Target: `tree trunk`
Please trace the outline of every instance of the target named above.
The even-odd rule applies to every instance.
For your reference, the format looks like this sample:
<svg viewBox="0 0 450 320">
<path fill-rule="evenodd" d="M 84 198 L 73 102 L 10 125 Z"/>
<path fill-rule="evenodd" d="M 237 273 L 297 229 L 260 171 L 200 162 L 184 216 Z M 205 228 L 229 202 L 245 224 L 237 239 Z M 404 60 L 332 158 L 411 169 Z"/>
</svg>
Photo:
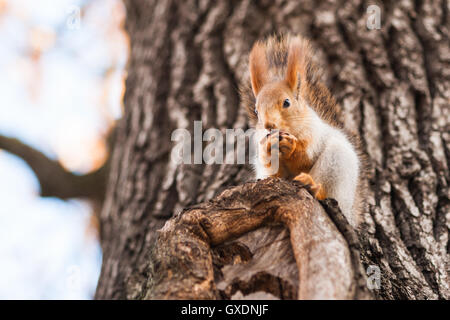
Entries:
<svg viewBox="0 0 450 320">
<path fill-rule="evenodd" d="M 167 279 L 162 276 L 173 266 L 160 264 L 156 273 L 155 261 L 165 261 L 161 244 L 175 243 L 178 238 L 172 233 L 183 228 L 182 217 L 190 218 L 199 202 L 205 216 L 212 214 L 205 207 L 212 198 L 227 187 L 241 185 L 252 178 L 251 170 L 246 165 L 175 165 L 170 159 L 172 130 L 184 127 L 192 132 L 194 120 L 202 120 L 203 129 L 248 128 L 245 110 L 239 105 L 238 84 L 248 76 L 246 64 L 249 51 L 254 41 L 272 33 L 286 32 L 299 33 L 310 39 L 317 50 L 317 59 L 325 70 L 325 80 L 344 110 L 341 117 L 347 128 L 359 133 L 370 161 L 368 208 L 354 244 L 339 222 L 332 219 L 351 252 L 358 251 L 368 277 L 379 268 L 381 285 L 371 290 L 374 297 L 384 299 L 450 299 L 448 268 L 450 213 L 449 167 L 450 159 L 449 67 L 450 63 L 448 1 L 389 1 L 377 4 L 381 9 L 381 28 L 370 30 L 367 25 L 369 1 L 159 1 L 125 0 L 127 15 L 126 23 L 131 49 L 124 101 L 124 117 L 119 121 L 106 198 L 101 216 L 101 239 L 103 250 L 103 262 L 96 299 L 125 299 L 175 297 L 159 290 Z M 296 244 L 304 238 L 291 242 L 294 232 L 289 233 L 283 225 L 259 224 L 234 235 L 238 240 L 216 242 L 195 232 L 189 238 L 203 249 L 202 259 L 210 258 L 214 268 L 186 269 L 210 281 L 197 297 L 224 298 L 285 298 L 310 297 L 299 293 Z M 283 187 L 280 198 L 291 183 L 279 182 Z M 158 232 L 172 215 L 176 217 Z"/>
</svg>

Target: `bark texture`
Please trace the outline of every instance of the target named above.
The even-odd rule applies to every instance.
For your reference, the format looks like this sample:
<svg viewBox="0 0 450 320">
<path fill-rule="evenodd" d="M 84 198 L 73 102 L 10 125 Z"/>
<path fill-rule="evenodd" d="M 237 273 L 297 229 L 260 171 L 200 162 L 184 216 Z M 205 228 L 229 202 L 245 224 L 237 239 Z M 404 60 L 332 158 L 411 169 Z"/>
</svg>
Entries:
<svg viewBox="0 0 450 320">
<path fill-rule="evenodd" d="M 267 179 L 260 182 L 252 182 L 226 190 L 212 200 L 189 209 L 169 221 L 161 230 L 150 257 L 150 270 L 144 298 L 157 299 L 166 299 L 233 298 L 242 293 L 240 284 L 235 280 L 252 277 L 259 278 L 261 288 L 254 290 L 252 298 L 264 298 L 268 293 L 278 298 L 305 299 L 342 299 L 369 298 L 370 294 L 366 287 L 357 286 L 355 280 L 361 276 L 359 255 L 352 256 L 346 241 L 322 207 L 304 188 L 300 188 L 289 182 L 276 179 Z M 252 256 L 255 251 L 248 248 L 241 240 L 237 242 L 227 242 L 267 224 L 282 224 L 289 229 L 291 249 L 288 241 L 265 241 L 264 236 L 251 234 L 248 242 L 253 244 L 264 242 L 264 256 Z M 328 211 L 333 211 L 333 216 L 345 219 L 334 201 L 334 205 L 327 204 Z M 290 266 L 292 251 L 298 268 Z M 275 253 L 281 246 L 284 256 L 278 257 Z M 227 265 L 236 266 L 235 270 L 223 268 Z M 261 266 L 257 272 L 252 260 Z M 279 281 L 271 281 L 267 279 L 271 276 Z"/>
<path fill-rule="evenodd" d="M 317 51 L 317 60 L 325 69 L 324 79 L 342 107 L 341 119 L 349 129 L 359 133 L 370 161 L 368 205 L 363 224 L 356 237 L 340 218 L 326 211 L 346 240 L 352 256 L 360 255 L 365 269 L 373 264 L 381 269 L 381 288 L 372 291 L 375 297 L 385 299 L 449 299 L 450 295 L 448 270 L 450 213 L 449 165 L 450 158 L 449 65 L 449 1 L 397 1 L 375 2 L 381 9 L 381 29 L 368 30 L 366 8 L 374 2 L 353 0 L 349 1 L 158 1 L 124 0 L 127 10 L 126 28 L 129 34 L 131 49 L 126 86 L 124 115 L 118 126 L 106 198 L 101 216 L 103 265 L 95 298 L 140 298 L 158 296 L 153 281 L 157 233 L 167 220 L 187 207 L 208 201 L 227 187 L 240 185 L 251 177 L 250 168 L 237 165 L 174 165 L 170 160 L 171 134 L 174 129 L 186 128 L 192 132 L 194 120 L 203 120 L 203 128 L 247 128 L 246 112 L 239 105 L 238 84 L 247 77 L 247 55 L 254 41 L 266 35 L 281 32 L 299 33 L 311 39 Z M 214 293 L 214 297 L 233 298 L 257 297 L 294 298 L 299 295 L 294 251 L 290 247 L 289 234 L 284 226 L 267 225 L 222 246 L 215 246 L 211 257 L 215 256 Z M 184 216 L 207 209 L 203 207 L 182 212 Z M 266 254 L 271 254 L 276 265 L 264 263 Z M 205 247 L 219 244 L 202 237 Z M 176 228 L 170 222 L 164 229 Z"/>
</svg>

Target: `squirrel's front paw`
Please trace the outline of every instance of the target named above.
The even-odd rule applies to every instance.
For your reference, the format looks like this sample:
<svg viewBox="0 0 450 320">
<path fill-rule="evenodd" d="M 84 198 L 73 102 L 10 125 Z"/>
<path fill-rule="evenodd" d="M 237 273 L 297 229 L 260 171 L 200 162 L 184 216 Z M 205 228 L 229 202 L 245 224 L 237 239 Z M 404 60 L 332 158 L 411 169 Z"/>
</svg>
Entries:
<svg viewBox="0 0 450 320">
<path fill-rule="evenodd" d="M 280 148 L 279 147 L 279 139 L 278 135 L 274 134 L 275 133 L 270 133 L 261 140 L 260 142 L 262 146 L 262 148 L 266 156 L 270 158 L 270 157 L 272 153 L 272 149 Z"/>
<path fill-rule="evenodd" d="M 292 154 L 295 150 L 297 146 L 297 138 L 291 134 L 290 134 L 286 132 L 280 132 L 279 137 L 279 149 L 283 157 L 288 158 L 290 158 Z"/>
<path fill-rule="evenodd" d="M 301 173 L 294 178 L 294 181 L 298 181 L 309 188 L 311 194 L 316 198 L 320 200 L 324 200 L 326 198 L 326 194 L 321 184 L 317 184 L 312 177 L 312 176 L 306 173 Z"/>
<path fill-rule="evenodd" d="M 279 132 L 278 134 L 272 133 L 263 139 L 262 143 L 264 144 L 264 148 L 268 156 L 272 155 L 271 154 L 273 149 L 278 148 L 280 153 L 283 158 L 289 158 L 295 150 L 297 146 L 297 138 L 294 136 L 286 132 Z"/>
</svg>

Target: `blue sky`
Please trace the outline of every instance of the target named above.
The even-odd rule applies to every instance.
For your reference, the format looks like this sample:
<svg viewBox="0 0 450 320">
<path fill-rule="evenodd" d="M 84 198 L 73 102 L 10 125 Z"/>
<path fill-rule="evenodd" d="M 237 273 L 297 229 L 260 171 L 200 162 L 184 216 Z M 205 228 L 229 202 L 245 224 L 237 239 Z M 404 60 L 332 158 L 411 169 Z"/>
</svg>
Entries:
<svg viewBox="0 0 450 320">
<path fill-rule="evenodd" d="M 112 124 L 121 114 L 124 68 L 127 56 L 126 36 L 120 26 L 124 16 L 123 5 L 117 0 L 68 1 L 64 0 L 0 0 L 0 134 L 17 138 L 61 162 L 67 169 L 80 173 L 90 172 L 102 164 L 107 155 L 104 140 L 105 135 Z M 88 232 L 91 210 L 89 203 L 75 199 L 66 201 L 50 198 L 39 198 L 39 183 L 27 165 L 20 159 L 0 150 L 0 267 L 0 299 L 92 299 L 100 269 L 101 252 L 97 239 Z M 73 29 L 73 19 L 76 7 L 81 9 L 79 24 Z"/>
</svg>

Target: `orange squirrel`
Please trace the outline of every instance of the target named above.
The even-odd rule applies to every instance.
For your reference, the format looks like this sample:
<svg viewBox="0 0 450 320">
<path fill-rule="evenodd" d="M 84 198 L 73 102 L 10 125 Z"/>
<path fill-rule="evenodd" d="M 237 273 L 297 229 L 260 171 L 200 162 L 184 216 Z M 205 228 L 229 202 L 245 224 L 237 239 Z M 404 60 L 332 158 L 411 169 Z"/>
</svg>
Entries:
<svg viewBox="0 0 450 320">
<path fill-rule="evenodd" d="M 255 42 L 249 57 L 250 80 L 241 89 L 241 97 L 252 121 L 256 123 L 256 129 L 265 129 L 263 137 L 257 137 L 258 155 L 259 160 L 255 166 L 257 179 L 272 176 L 299 181 L 309 186 L 312 193 L 317 199 L 334 198 L 351 225 L 357 226 L 362 206 L 362 157 L 358 149 L 357 141 L 338 123 L 337 118 L 340 109 L 334 98 L 324 84 L 321 83 L 319 70 L 312 61 L 313 54 L 308 41 L 298 36 L 271 37 L 264 41 Z M 276 145 L 279 149 L 279 167 L 275 174 L 268 169 L 272 150 Z"/>
</svg>

